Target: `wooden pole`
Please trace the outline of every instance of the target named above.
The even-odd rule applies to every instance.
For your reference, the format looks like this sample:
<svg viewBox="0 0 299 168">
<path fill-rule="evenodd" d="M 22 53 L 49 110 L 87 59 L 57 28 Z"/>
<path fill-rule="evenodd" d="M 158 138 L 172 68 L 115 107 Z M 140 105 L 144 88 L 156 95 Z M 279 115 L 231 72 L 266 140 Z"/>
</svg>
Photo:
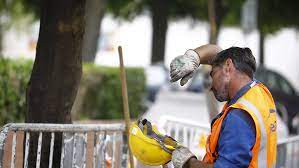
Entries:
<svg viewBox="0 0 299 168">
<path fill-rule="evenodd" d="M 122 47 L 120 46 L 119 45 L 118 49 L 120 65 L 120 75 L 122 87 L 122 93 L 124 113 L 125 123 L 127 138 L 128 139 L 129 139 L 129 135 L 130 117 L 128 101 L 127 88 L 126 77 L 125 70 L 124 66 L 123 59 Z M 129 148 L 129 150 L 130 168 L 134 168 L 134 166 L 133 157 L 131 152 Z"/>
</svg>

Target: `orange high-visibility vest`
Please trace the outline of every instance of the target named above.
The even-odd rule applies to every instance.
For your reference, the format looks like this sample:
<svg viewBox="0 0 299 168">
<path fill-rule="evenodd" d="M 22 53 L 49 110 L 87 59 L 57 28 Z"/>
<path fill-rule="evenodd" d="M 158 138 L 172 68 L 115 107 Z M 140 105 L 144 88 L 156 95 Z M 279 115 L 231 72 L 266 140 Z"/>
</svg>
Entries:
<svg viewBox="0 0 299 168">
<path fill-rule="evenodd" d="M 254 82 L 250 86 L 251 88 L 233 104 L 229 106 L 226 104 L 223 108 L 223 112 L 222 116 L 215 120 L 212 126 L 210 135 L 208 138 L 206 146 L 206 154 L 203 161 L 207 163 L 213 163 L 217 160 L 218 156 L 216 149 L 218 142 L 219 135 L 221 134 L 221 128 L 222 122 L 227 115 L 231 108 L 235 108 L 243 110 L 247 112 L 252 118 L 255 124 L 256 134 L 255 144 L 252 149 L 252 159 L 249 166 L 251 168 L 270 168 L 275 167 L 276 159 L 277 134 L 276 129 L 277 125 L 276 118 L 276 110 L 274 102 L 271 94 L 267 88 L 263 84 Z"/>
</svg>

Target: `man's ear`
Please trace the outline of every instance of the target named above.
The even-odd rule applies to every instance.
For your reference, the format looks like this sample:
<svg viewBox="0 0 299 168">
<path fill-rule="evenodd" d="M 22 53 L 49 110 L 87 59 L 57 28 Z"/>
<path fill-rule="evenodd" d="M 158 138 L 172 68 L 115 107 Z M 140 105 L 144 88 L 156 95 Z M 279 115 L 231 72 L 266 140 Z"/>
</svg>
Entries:
<svg viewBox="0 0 299 168">
<path fill-rule="evenodd" d="M 227 72 L 231 72 L 235 69 L 232 59 L 228 58 L 225 62 L 225 66 L 227 69 L 226 70 Z"/>
</svg>

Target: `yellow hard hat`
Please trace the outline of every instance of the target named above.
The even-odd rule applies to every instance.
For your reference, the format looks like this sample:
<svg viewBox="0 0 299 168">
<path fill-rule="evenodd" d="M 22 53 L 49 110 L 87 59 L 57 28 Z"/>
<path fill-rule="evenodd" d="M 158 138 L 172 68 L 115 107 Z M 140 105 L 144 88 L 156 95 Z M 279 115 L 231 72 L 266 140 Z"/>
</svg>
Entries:
<svg viewBox="0 0 299 168">
<path fill-rule="evenodd" d="M 129 142 L 129 146 L 132 153 L 139 161 L 146 165 L 153 166 L 163 165 L 167 163 L 171 160 L 171 154 L 177 145 L 177 142 L 172 138 L 166 135 L 161 135 L 163 134 L 159 133 L 156 127 L 151 125 L 151 123 L 145 119 L 144 120 L 140 120 L 132 124 L 131 123 L 130 129 Z"/>
</svg>

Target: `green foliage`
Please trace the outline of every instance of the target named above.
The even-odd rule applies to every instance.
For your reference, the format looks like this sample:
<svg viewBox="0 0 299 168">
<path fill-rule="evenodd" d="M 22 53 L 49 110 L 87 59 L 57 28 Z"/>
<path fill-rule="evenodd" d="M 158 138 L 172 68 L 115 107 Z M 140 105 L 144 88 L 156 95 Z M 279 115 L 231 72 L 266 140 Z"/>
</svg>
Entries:
<svg viewBox="0 0 299 168">
<path fill-rule="evenodd" d="M 293 27 L 298 28 L 299 26 L 299 12 L 298 8 L 299 4 L 299 1 L 289 0 L 262 0 L 261 2 L 260 0 L 261 10 L 261 14 L 259 20 L 260 18 L 261 28 L 262 32 L 267 33 L 273 33 L 281 28 L 286 27 Z"/>
<path fill-rule="evenodd" d="M 34 19 L 36 20 L 40 18 L 41 6 L 41 2 L 43 1 L 39 0 L 23 0 L 24 11 L 25 13 L 29 13 L 33 14 Z"/>
<path fill-rule="evenodd" d="M 38 0 L 1 0 L 0 3 L 0 15 L 5 18 L 1 19 L 0 25 L 6 29 L 13 25 L 20 27 L 25 25 L 21 25 L 24 24 L 30 23 L 35 20 L 39 17 L 40 9 L 39 10 L 40 1 Z"/>
<path fill-rule="evenodd" d="M 241 13 L 242 7 L 245 1 L 246 0 L 224 0 L 223 3 L 224 10 L 225 16 L 223 19 L 223 24 L 227 26 L 240 26 L 241 17 Z"/>
<path fill-rule="evenodd" d="M 16 60 L 9 60 L 4 58 L 0 58 L 0 125 L 10 122 L 23 122 L 25 114 L 26 107 L 25 106 L 26 89 L 32 67 L 32 61 Z"/>
<path fill-rule="evenodd" d="M 169 1 L 168 5 L 169 11 L 169 19 L 175 19 L 187 17 L 190 17 L 196 20 L 208 21 L 208 0 L 179 0 L 171 1 L 167 0 Z M 112 1 L 108 1 L 107 4 L 108 8 L 108 12 L 112 13 L 115 17 L 119 17 L 125 19 L 131 19 L 143 12 L 147 10 L 152 12 L 153 0 L 116 0 Z M 242 5 L 245 0 L 223 0 L 223 4 L 224 10 L 222 13 L 224 17 L 222 22 L 226 25 L 238 25 L 240 22 L 240 17 L 241 9 Z"/>
<path fill-rule="evenodd" d="M 208 16 L 208 8 L 207 1 L 205 0 L 196 0 L 198 1 L 190 0 L 177 0 L 172 3 L 171 4 L 170 13 L 170 17 L 174 19 L 178 18 L 187 17 L 191 17 L 196 20 L 207 20 Z"/>
<path fill-rule="evenodd" d="M 143 11 L 143 1 L 127 0 L 114 0 L 112 1 L 107 1 L 107 10 L 108 12 L 113 14 L 115 17 L 119 17 L 125 19 L 131 20 L 132 19 Z"/>
<path fill-rule="evenodd" d="M 91 64 L 85 64 L 83 71 L 83 75 L 81 80 L 81 84 L 79 90 L 73 109 L 73 115 L 75 112 L 75 118 L 104 119 L 119 119 L 123 118 L 123 106 L 121 92 L 121 83 L 119 73 L 119 68 L 105 67 L 101 67 Z M 145 78 L 143 69 L 139 68 L 126 68 L 126 73 L 128 92 L 129 105 L 130 109 L 131 117 L 136 117 L 145 110 L 143 105 L 143 101 L 145 97 Z M 76 114 L 79 113 L 79 116 Z"/>
<path fill-rule="evenodd" d="M 121 92 L 121 85 L 119 73 L 119 68 L 105 67 L 98 66 L 91 64 L 84 64 L 83 69 L 83 74 L 76 100 L 73 107 L 73 111 L 75 119 L 119 119 L 123 118 L 123 108 Z M 27 84 L 30 78 L 33 62 L 26 60 L 13 60 L 0 57 L 0 125 L 10 122 L 23 122 L 24 120 L 26 109 L 26 92 Z M 142 68 L 126 68 L 129 105 L 131 114 L 131 117 L 136 117 L 145 110 L 144 106 L 145 90 L 145 76 Z"/>
</svg>

